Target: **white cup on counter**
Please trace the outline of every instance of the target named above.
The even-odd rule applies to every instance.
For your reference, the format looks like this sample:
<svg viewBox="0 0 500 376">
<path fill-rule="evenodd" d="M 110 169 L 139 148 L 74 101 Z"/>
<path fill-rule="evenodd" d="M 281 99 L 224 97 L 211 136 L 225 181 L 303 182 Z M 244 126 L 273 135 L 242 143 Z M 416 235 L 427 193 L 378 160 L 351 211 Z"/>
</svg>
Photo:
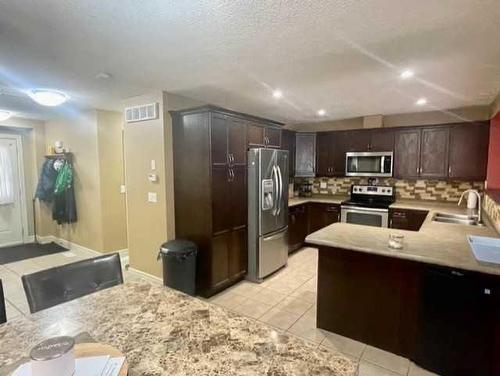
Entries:
<svg viewBox="0 0 500 376">
<path fill-rule="evenodd" d="M 394 249 L 401 249 L 403 248 L 404 234 L 392 233 L 389 236 L 388 247 Z"/>
</svg>

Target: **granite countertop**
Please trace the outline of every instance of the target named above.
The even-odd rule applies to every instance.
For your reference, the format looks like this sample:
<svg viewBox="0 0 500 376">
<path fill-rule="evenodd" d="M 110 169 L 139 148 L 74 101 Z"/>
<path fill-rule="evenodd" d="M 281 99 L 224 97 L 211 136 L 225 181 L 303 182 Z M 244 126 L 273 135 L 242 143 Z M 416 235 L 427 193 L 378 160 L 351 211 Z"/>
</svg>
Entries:
<svg viewBox="0 0 500 376">
<path fill-rule="evenodd" d="M 95 341 L 112 345 L 122 351 L 127 357 L 130 376 L 193 375 L 355 375 L 358 365 L 339 354 L 315 346 L 299 339 L 282 334 L 263 324 L 227 311 L 221 308 L 162 286 L 145 283 L 127 283 L 24 317 L 19 317 L 0 326 L 0 376 L 12 371 L 12 365 L 28 354 L 31 347 L 40 341 L 53 336 L 88 333 Z"/>
<path fill-rule="evenodd" d="M 340 195 L 314 195 L 310 197 L 294 197 L 289 199 L 288 206 L 291 207 L 302 204 L 310 202 L 315 202 L 331 204 L 339 204 L 343 201 L 347 200 L 350 196 Z"/>
<path fill-rule="evenodd" d="M 444 266 L 491 274 L 500 275 L 500 266 L 478 262 L 474 257 L 466 236 L 473 235 L 495 237 L 500 237 L 485 218 L 486 226 L 482 227 L 433 222 L 432 218 L 436 212 L 441 212 L 461 214 L 466 214 L 465 206 L 458 207 L 456 203 L 446 203 L 412 200 L 399 200 L 390 207 L 393 208 L 427 210 L 429 212 L 419 232 L 366 226 L 344 223 L 335 223 L 309 235 L 306 239 L 308 243 L 394 257 Z M 404 235 L 404 248 L 400 250 L 395 250 L 388 248 L 388 239 L 390 233 L 399 233 Z"/>
</svg>

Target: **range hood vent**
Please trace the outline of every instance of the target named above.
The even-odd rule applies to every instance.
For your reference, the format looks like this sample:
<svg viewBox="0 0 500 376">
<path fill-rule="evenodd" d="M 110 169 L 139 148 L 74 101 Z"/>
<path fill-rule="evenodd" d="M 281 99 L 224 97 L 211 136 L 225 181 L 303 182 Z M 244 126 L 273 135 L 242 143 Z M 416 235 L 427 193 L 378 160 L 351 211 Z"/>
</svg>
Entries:
<svg viewBox="0 0 500 376">
<path fill-rule="evenodd" d="M 158 117 L 158 103 L 154 103 L 150 104 L 142 105 L 130 107 L 125 108 L 124 112 L 125 114 L 125 120 L 127 123 L 138 122 L 157 119 Z"/>
</svg>

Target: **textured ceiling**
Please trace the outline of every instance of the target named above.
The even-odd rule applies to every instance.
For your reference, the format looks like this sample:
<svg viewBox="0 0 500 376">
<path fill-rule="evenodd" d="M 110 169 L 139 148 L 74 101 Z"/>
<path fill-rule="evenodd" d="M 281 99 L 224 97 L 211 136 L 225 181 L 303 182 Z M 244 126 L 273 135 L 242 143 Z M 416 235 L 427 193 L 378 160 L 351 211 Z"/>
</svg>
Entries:
<svg viewBox="0 0 500 376">
<path fill-rule="evenodd" d="M 317 120 L 316 111 L 321 108 L 326 109 L 328 120 L 373 114 L 387 114 L 486 104 L 492 101 L 500 88 L 500 0 L 397 0 L 261 1 L 207 0 L 203 1 L 127 0 L 0 0 L 0 108 L 8 108 L 29 116 L 44 118 L 52 116 L 56 110 L 44 110 L 24 97 L 4 95 L 34 87 L 51 87 L 67 91 L 73 99 L 63 111 L 76 107 L 119 109 L 122 99 L 152 90 L 161 89 L 236 110 L 287 122 L 304 122 Z M 417 77 L 406 81 L 399 79 L 399 72 L 406 67 L 414 68 Z M 417 109 L 413 103 L 420 96 L 428 97 L 429 105 Z M 274 87 L 283 90 L 282 100 L 275 100 L 271 94 Z M 95 78 L 99 72 L 109 72 L 113 79 L 104 80 Z"/>
</svg>

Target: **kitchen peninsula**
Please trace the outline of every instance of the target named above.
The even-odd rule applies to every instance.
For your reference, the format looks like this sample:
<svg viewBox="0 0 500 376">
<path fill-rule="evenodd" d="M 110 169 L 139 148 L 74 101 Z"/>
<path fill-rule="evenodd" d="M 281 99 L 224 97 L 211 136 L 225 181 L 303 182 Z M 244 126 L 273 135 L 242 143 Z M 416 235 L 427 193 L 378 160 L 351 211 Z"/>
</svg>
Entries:
<svg viewBox="0 0 500 376">
<path fill-rule="evenodd" d="M 16 363 L 28 354 L 31 347 L 40 341 L 58 335 L 77 335 L 84 332 L 96 341 L 114 346 L 125 354 L 129 365 L 129 375 L 206 375 L 210 374 L 231 375 L 239 374 L 256 375 L 355 375 L 357 364 L 340 355 L 277 332 L 270 327 L 162 286 L 140 283 L 127 283 L 37 313 L 26 317 L 22 316 L 0 326 L 0 375 L 10 374 Z"/>
<path fill-rule="evenodd" d="M 492 375 L 500 373 L 500 267 L 479 263 L 474 257 L 469 247 L 467 235 L 499 237 L 497 233 L 489 226 L 480 227 L 433 222 L 436 212 L 462 213 L 464 209 L 445 204 L 395 202 L 392 208 L 428 210 L 428 214 L 419 231 L 408 231 L 389 228 L 368 227 L 345 223 L 336 223 L 310 234 L 305 241 L 319 247 L 318 278 L 317 327 L 322 328 L 406 357 L 422 367 L 439 374 L 482 375 Z M 399 251 L 388 248 L 389 233 L 404 234 L 404 248 Z"/>
</svg>

